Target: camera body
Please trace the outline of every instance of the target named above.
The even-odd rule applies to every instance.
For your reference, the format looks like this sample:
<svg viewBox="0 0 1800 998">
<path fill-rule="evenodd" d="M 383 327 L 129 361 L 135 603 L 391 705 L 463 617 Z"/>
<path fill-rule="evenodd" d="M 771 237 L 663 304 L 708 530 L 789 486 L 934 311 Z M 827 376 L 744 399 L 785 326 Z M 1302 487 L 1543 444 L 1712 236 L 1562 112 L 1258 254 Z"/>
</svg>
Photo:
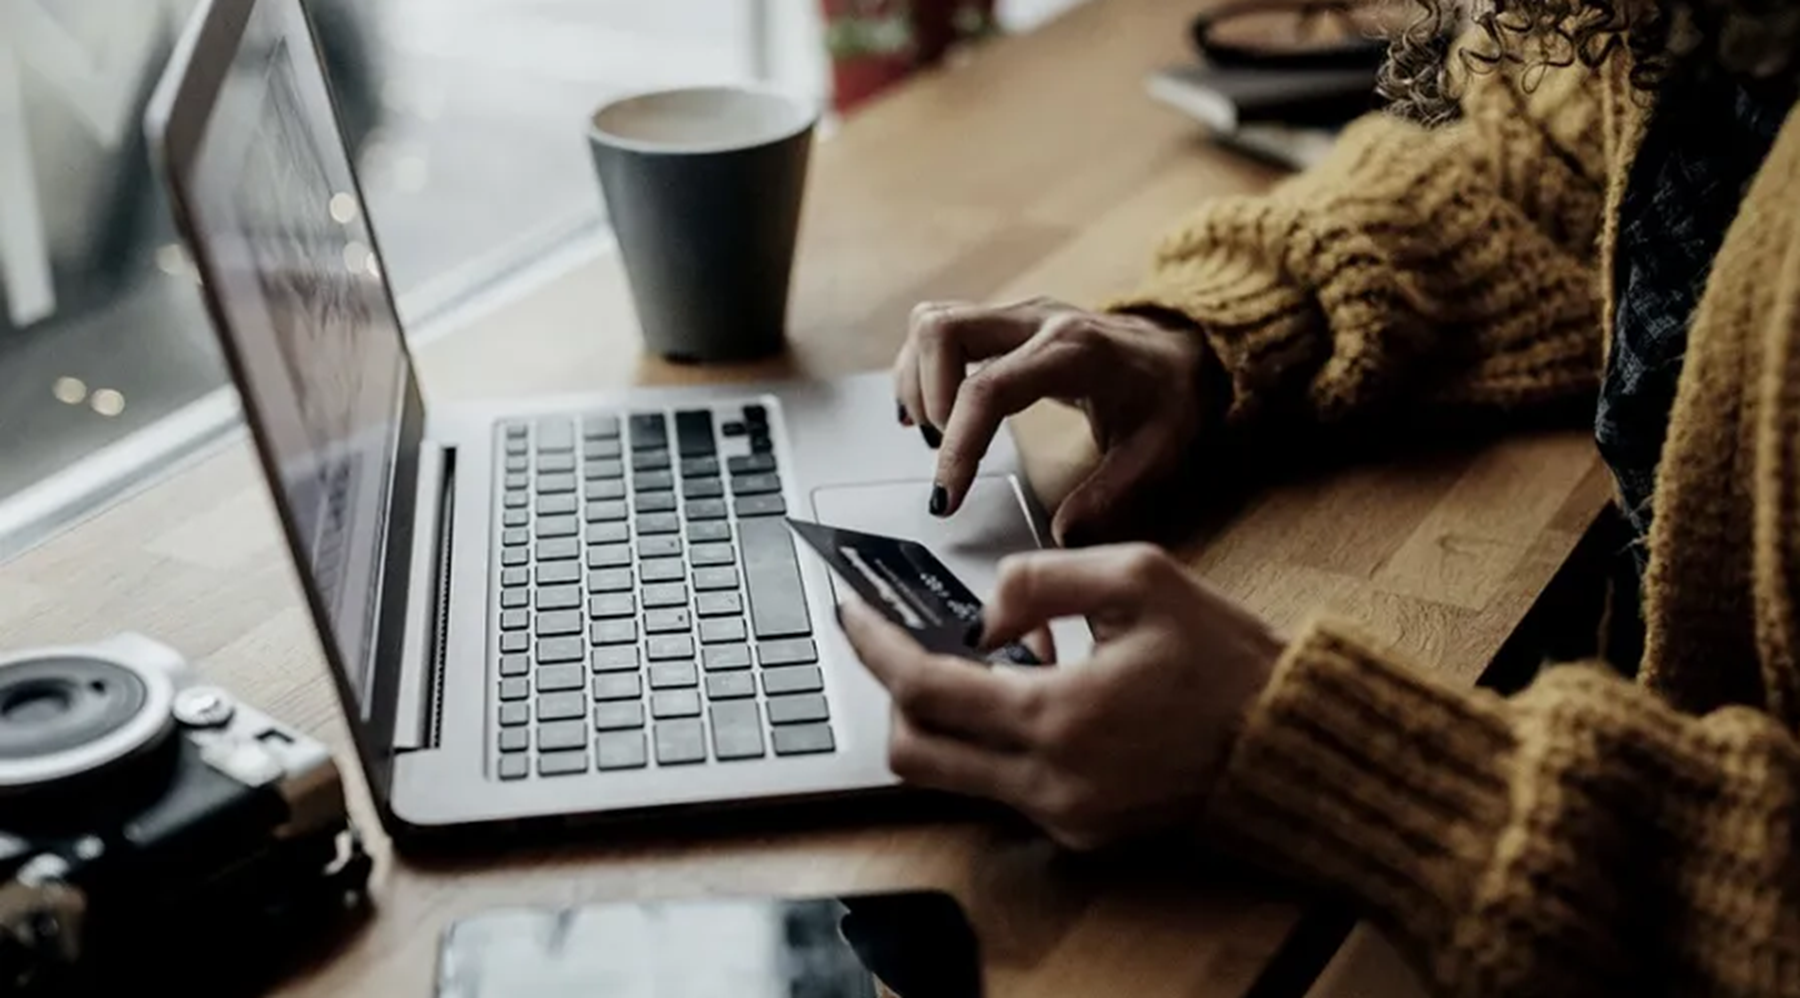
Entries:
<svg viewBox="0 0 1800 998">
<path fill-rule="evenodd" d="M 37 650 L 0 658 L 0 995 L 60 995 L 111 991 L 125 980 L 140 985 L 167 977 L 195 991 L 194 942 L 204 940 L 204 992 L 227 990 L 226 982 L 252 976 L 326 923 L 363 906 L 370 862 L 348 817 L 340 775 L 325 746 L 199 680 L 175 651 L 134 634 L 91 645 Z"/>
</svg>

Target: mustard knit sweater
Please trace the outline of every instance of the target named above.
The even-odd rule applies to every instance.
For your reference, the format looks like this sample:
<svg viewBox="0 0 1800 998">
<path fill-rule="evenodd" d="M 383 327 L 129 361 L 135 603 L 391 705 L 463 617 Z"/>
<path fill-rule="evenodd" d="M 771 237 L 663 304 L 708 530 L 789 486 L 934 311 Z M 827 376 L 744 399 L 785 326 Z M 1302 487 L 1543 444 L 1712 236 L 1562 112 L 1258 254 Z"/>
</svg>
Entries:
<svg viewBox="0 0 1800 998">
<path fill-rule="evenodd" d="M 1247 721 L 1206 812 L 1208 832 L 1251 859 L 1351 895 L 1404 945 L 1439 991 L 1460 994 L 1800 994 L 1800 348 L 1800 112 L 1789 117 L 1730 229 L 1695 314 L 1656 489 L 1644 602 L 1648 647 L 1635 685 L 1599 664 L 1557 665 L 1513 698 L 1443 687 L 1340 622 L 1314 622 L 1293 642 Z M 1610 328 L 1613 220 L 1647 115 L 1646 100 L 1629 89 L 1622 57 L 1600 71 L 1558 70 L 1532 89 L 1490 75 L 1471 82 L 1461 122 L 1431 131 L 1379 116 L 1350 128 L 1328 162 L 1261 197 L 1212 202 L 1165 242 L 1146 284 L 1117 306 L 1176 310 L 1194 320 L 1231 379 L 1230 422 L 1247 429 L 1276 413 L 1329 423 L 1430 406 L 1510 410 L 1595 397 Z"/>
</svg>

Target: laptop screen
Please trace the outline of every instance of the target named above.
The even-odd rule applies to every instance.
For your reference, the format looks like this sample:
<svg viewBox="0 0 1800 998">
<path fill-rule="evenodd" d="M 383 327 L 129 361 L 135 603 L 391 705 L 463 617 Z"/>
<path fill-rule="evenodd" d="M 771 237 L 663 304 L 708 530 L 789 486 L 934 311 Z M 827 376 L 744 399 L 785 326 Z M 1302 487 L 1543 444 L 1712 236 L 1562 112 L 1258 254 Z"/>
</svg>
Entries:
<svg viewBox="0 0 1800 998">
<path fill-rule="evenodd" d="M 400 330 L 314 45 L 298 0 L 256 3 L 206 126 L 189 183 L 191 226 L 209 256 L 213 295 L 223 313 L 223 332 L 239 361 L 239 389 L 250 416 L 258 422 L 289 513 L 299 570 L 309 576 L 341 664 L 365 714 L 369 710 L 385 542 L 404 392 L 411 376 Z"/>
</svg>

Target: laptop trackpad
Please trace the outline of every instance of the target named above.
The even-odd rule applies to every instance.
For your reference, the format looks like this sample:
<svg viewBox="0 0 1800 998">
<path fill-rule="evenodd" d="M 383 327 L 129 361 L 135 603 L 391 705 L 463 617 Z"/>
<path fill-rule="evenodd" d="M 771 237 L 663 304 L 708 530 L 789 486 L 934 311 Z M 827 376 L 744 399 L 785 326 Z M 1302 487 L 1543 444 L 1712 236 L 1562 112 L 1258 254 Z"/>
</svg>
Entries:
<svg viewBox="0 0 1800 998">
<path fill-rule="evenodd" d="M 1012 475 L 978 476 L 958 512 L 944 520 L 930 515 L 926 506 L 932 484 L 928 480 L 820 487 L 811 496 L 814 517 L 820 524 L 916 541 L 930 548 L 972 592 L 985 602 L 992 598 L 999 560 L 1008 554 L 1034 550 L 1041 546 Z M 1052 627 L 1061 660 L 1084 656 L 1092 643 L 1084 621 L 1059 621 Z M 847 595 L 833 578 L 834 596 L 840 601 Z"/>
</svg>

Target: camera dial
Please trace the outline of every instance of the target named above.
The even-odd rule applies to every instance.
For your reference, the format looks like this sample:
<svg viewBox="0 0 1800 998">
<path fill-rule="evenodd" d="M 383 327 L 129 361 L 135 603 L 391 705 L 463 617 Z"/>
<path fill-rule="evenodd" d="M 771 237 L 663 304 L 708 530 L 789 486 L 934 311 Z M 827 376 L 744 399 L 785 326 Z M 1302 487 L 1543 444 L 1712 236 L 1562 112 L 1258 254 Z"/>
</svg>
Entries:
<svg viewBox="0 0 1800 998">
<path fill-rule="evenodd" d="M 164 671 L 96 657 L 53 654 L 0 660 L 0 796 L 27 792 L 44 785 L 99 772 L 145 752 L 167 737 L 172 727 L 171 708 L 175 693 L 170 677 Z"/>
</svg>

